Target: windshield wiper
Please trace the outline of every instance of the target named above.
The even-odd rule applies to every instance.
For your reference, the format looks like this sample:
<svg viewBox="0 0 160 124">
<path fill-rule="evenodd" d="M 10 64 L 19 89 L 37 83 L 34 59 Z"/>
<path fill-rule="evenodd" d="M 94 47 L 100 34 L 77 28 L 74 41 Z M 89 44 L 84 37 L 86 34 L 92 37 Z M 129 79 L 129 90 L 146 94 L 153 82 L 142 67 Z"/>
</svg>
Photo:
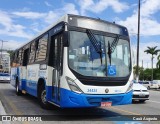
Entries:
<svg viewBox="0 0 160 124">
<path fill-rule="evenodd" d="M 89 38 L 91 42 L 97 53 L 99 53 L 101 61 L 101 66 L 102 64 L 102 53 L 101 42 L 98 42 L 91 30 L 87 29 L 86 31 Z"/>
<path fill-rule="evenodd" d="M 108 40 L 108 53 L 110 65 L 111 65 L 111 53 L 112 55 L 110 43 Z"/>
<path fill-rule="evenodd" d="M 108 53 L 110 65 L 111 65 L 111 55 L 114 51 L 118 43 L 119 39 L 119 35 L 118 34 L 110 46 L 110 42 L 108 40 Z"/>
</svg>

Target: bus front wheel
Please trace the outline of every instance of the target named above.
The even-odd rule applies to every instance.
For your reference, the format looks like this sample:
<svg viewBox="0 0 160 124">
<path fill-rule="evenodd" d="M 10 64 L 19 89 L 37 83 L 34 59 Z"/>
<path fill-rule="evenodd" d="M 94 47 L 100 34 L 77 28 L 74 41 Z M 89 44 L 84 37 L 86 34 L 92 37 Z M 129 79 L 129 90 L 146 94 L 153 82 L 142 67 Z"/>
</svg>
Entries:
<svg viewBox="0 0 160 124">
<path fill-rule="evenodd" d="M 38 97 L 40 105 L 43 109 L 49 109 L 50 108 L 50 104 L 47 102 L 46 97 L 46 91 L 44 86 L 40 86 L 39 88 L 41 88 L 39 90 Z"/>
</svg>

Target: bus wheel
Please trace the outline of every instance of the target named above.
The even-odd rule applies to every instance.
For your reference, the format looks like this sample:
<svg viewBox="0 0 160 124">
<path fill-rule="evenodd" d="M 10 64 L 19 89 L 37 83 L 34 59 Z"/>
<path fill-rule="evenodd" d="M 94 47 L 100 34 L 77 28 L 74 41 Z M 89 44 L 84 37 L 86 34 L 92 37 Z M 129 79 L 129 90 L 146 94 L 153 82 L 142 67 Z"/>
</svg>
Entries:
<svg viewBox="0 0 160 124">
<path fill-rule="evenodd" d="M 147 89 L 150 90 L 150 87 L 148 85 Z"/>
<path fill-rule="evenodd" d="M 16 95 L 22 95 L 22 93 L 20 89 L 19 88 L 19 83 L 20 82 L 16 81 Z"/>
<path fill-rule="evenodd" d="M 46 97 L 46 91 L 44 87 L 45 86 L 41 86 L 39 90 L 38 97 L 40 104 L 40 106 L 44 109 L 49 109 L 50 108 L 50 104 L 47 102 Z"/>
</svg>

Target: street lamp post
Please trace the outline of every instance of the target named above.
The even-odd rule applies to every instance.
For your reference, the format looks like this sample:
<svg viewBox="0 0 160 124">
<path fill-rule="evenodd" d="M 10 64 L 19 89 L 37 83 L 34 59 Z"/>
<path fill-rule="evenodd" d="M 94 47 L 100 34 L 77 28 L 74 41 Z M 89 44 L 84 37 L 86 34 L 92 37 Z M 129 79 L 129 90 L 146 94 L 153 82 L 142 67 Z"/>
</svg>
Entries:
<svg viewBox="0 0 160 124">
<path fill-rule="evenodd" d="M 138 28 L 137 41 L 137 62 L 136 75 L 136 80 L 138 83 L 139 77 L 139 41 L 140 27 L 140 0 L 138 0 L 139 4 L 138 5 Z"/>
</svg>

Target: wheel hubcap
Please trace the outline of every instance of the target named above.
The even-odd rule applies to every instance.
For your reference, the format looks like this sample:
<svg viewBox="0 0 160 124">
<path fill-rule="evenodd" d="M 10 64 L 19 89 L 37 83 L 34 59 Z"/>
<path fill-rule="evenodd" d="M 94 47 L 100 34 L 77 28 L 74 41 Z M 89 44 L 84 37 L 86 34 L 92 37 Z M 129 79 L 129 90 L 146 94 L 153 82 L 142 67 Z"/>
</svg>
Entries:
<svg viewBox="0 0 160 124">
<path fill-rule="evenodd" d="M 44 104 L 46 104 L 46 90 L 43 90 L 41 94 L 41 99 Z"/>
<path fill-rule="evenodd" d="M 18 92 L 18 84 L 16 87 L 16 91 Z"/>
</svg>

